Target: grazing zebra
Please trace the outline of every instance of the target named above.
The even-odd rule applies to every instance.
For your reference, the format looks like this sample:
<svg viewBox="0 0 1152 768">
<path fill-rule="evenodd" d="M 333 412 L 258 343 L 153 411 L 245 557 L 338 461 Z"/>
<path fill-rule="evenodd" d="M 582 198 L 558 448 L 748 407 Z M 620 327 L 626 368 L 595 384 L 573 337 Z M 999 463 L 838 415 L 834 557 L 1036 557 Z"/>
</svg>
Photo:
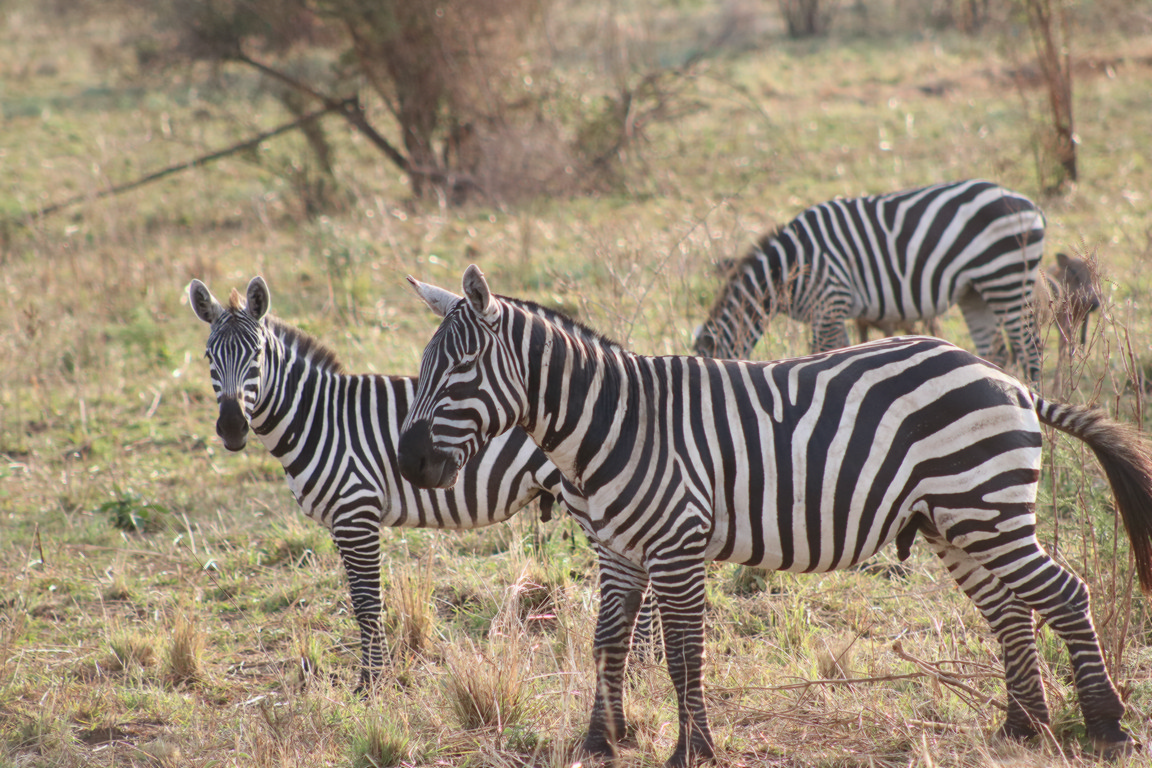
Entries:
<svg viewBox="0 0 1152 768">
<path fill-rule="evenodd" d="M 1039 382 L 1041 356 L 1028 302 L 1043 249 L 1045 219 L 1033 203 L 1021 195 L 985 181 L 963 181 L 880 195 L 827 201 L 807 209 L 785 226 L 767 235 L 737 264 L 693 342 L 696 353 L 709 357 L 748 359 L 772 314 L 779 312 L 811 325 L 811 351 L 819 352 L 849 345 L 845 321 L 854 318 L 894 325 L 907 320 L 931 320 L 956 303 L 961 308 L 978 354 L 1002 365 L 1009 361 L 999 327 L 1005 328 L 1012 352 L 1021 360 L 1027 381 Z"/>
<path fill-rule="evenodd" d="M 395 459 L 400 428 L 416 389 L 415 377 L 346 374 L 332 351 L 307 334 L 268 314 L 270 296 L 265 280 L 256 276 L 248 285 L 245 303 L 234 290 L 225 308 L 201 281 L 193 279 L 188 293 L 195 315 L 211 325 L 206 354 L 219 407 L 217 433 L 228 450 L 239 451 L 245 447 L 249 426 L 283 465 L 289 487 L 305 513 L 330 530 L 348 576 L 351 601 L 360 632 L 362 660 L 359 687 L 361 691 L 376 681 L 382 669 L 384 640 L 381 622 L 380 526 L 468 529 L 505 521 L 537 497 L 546 521 L 553 503 L 584 503 L 564 486 L 562 475 L 521 430 L 514 430 L 482 451 L 465 468 L 461 482 L 447 491 L 426 491 L 402 480 Z"/>
<path fill-rule="evenodd" d="M 1130 539 L 1142 588 L 1152 592 L 1152 447 L 1133 430 L 1092 409 L 1045 400 L 988 362 L 941 339 L 898 337 L 802 358 L 759 363 L 676 356 L 644 357 L 600 341 L 590 332 L 578 336 L 492 293 L 474 265 L 463 274 L 464 297 L 413 280 L 419 294 L 444 319 L 423 353 L 417 392 L 400 437 L 400 472 L 418 486 L 447 486 L 482 445 L 514 426 L 522 426 L 588 501 L 574 516 L 600 546 L 602 598 L 593 654 L 598 680 L 585 749 L 610 755 L 625 729 L 621 682 L 628 628 L 646 582 L 656 596 L 664 632 L 664 652 L 678 700 L 680 735 L 668 765 L 678 766 L 714 755 L 701 685 L 705 563 L 716 559 L 776 570 L 824 572 L 857 564 L 894 540 L 903 558 L 919 532 L 990 624 L 1001 643 L 1009 703 L 1003 734 L 1029 737 L 1050 720 L 1038 664 L 1033 611 L 1067 643 L 1087 733 L 1102 752 L 1126 749 L 1131 740 L 1119 724 L 1125 709 L 1109 677 L 1091 618 L 1087 586 L 1043 551 L 1036 536 L 1035 504 L 1041 459 L 1041 423 L 1067 432 L 1091 446 L 1109 478 Z"/>
</svg>

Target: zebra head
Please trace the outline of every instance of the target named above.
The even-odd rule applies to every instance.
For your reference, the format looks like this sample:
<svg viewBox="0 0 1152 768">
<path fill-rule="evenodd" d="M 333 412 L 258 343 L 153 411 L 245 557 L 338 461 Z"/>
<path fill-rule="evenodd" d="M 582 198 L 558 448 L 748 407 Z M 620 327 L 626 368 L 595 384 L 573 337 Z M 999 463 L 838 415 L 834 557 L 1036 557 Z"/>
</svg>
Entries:
<svg viewBox="0 0 1152 768">
<path fill-rule="evenodd" d="M 268 311 L 270 303 L 267 285 L 259 275 L 250 281 L 246 293 L 246 301 L 242 303 L 237 292 L 232 289 L 228 307 L 224 307 L 201 281 L 194 279 L 189 286 L 190 303 L 197 316 L 212 327 L 205 347 L 212 383 L 219 406 L 219 415 L 215 430 L 229 451 L 240 451 L 246 444 L 250 418 L 258 398 L 263 353 L 266 337 L 266 328 L 263 320 Z"/>
<path fill-rule="evenodd" d="M 747 254 L 738 260 L 722 259 L 716 264 L 716 272 L 726 277 L 726 282 L 703 323 L 696 327 L 693 336 L 693 349 L 697 355 L 716 358 L 749 359 L 770 317 L 778 311 L 786 308 L 780 304 L 787 304 L 786 296 L 793 282 L 789 275 L 788 264 L 775 246 L 781 232 L 777 230 L 766 236 Z"/>
<path fill-rule="evenodd" d="M 480 270 L 473 265 L 466 270 L 463 280 L 464 296 L 408 278 L 424 302 L 444 320 L 423 352 L 416 395 L 403 426 L 398 446 L 398 463 L 402 476 L 420 487 L 450 487 L 455 483 L 459 470 L 487 441 L 509 429 L 523 417 L 526 402 L 524 376 L 497 331 L 504 305 L 494 299 Z"/>
</svg>

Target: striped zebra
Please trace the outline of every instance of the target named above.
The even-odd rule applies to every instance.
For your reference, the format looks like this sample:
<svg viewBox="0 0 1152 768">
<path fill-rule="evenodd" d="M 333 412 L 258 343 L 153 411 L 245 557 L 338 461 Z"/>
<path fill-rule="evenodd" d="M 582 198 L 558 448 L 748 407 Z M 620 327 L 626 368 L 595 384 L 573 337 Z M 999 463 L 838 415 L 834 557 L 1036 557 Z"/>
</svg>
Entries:
<svg viewBox="0 0 1152 768">
<path fill-rule="evenodd" d="M 705 321 L 696 332 L 693 349 L 702 356 L 748 359 L 772 315 L 781 312 L 811 326 L 811 352 L 825 351 L 849 345 L 845 321 L 855 318 L 893 328 L 904 321 L 933 319 L 955 304 L 961 308 L 978 355 L 1004 366 L 1010 361 L 1000 328 L 1006 331 L 1012 354 L 1022 363 L 1026 381 L 1039 382 L 1040 350 L 1029 303 L 1043 249 L 1045 221 L 1041 212 L 1026 197 L 989 182 L 971 180 L 852 199 L 836 199 L 815 205 L 764 238 L 736 265 Z"/>
<path fill-rule="evenodd" d="M 705 563 L 714 560 L 796 572 L 824 572 L 857 564 L 894 540 L 903 559 L 919 533 L 990 624 L 1001 645 L 1009 703 L 1003 735 L 1026 738 L 1050 721 L 1039 669 L 1033 611 L 1067 643 L 1087 733 L 1102 752 L 1125 750 L 1131 742 L 1119 723 L 1125 709 L 1107 672 L 1091 617 L 1086 585 L 1045 553 L 1037 539 L 1035 509 L 1044 423 L 1066 432 L 1090 445 L 1108 476 L 1131 542 L 1141 587 L 1152 592 L 1152 447 L 1133 429 L 1089 408 L 1048 401 L 986 361 L 941 339 L 902 336 L 802 358 L 762 363 L 675 356 L 645 358 L 585 334 L 579 337 L 492 293 L 474 265 L 463 274 L 464 297 L 413 280 L 419 295 L 444 319 L 423 353 L 417 393 L 400 437 L 400 472 L 419 486 L 449 486 L 464 463 L 495 436 L 521 425 L 588 501 L 575 515 L 600 548 L 602 597 L 593 653 L 598 679 L 585 749 L 609 755 L 625 730 L 621 681 L 628 628 L 643 585 L 650 580 L 663 623 L 665 656 L 678 700 L 679 738 L 668 765 L 681 766 L 714 755 L 701 684 Z"/>
<path fill-rule="evenodd" d="M 373 685 L 382 671 L 385 640 L 381 623 L 380 526 L 468 529 L 505 521 L 534 499 L 539 499 L 544 521 L 548 519 L 554 501 L 565 507 L 584 501 L 565 484 L 560 472 L 521 430 L 513 430 L 487 446 L 464 469 L 460 483 L 448 490 L 426 491 L 401 480 L 397 467 L 397 445 L 401 425 L 417 388 L 415 377 L 347 374 L 332 351 L 311 336 L 269 314 L 269 288 L 260 276 L 248 284 L 245 302 L 234 289 L 225 308 L 201 281 L 193 280 L 188 291 L 191 305 L 198 318 L 211 325 L 206 354 L 220 410 L 216 430 L 227 450 L 238 451 L 245 447 L 249 427 L 285 468 L 288 485 L 305 514 L 329 529 L 347 573 L 352 607 L 360 629 L 361 667 L 358 691 Z"/>
</svg>

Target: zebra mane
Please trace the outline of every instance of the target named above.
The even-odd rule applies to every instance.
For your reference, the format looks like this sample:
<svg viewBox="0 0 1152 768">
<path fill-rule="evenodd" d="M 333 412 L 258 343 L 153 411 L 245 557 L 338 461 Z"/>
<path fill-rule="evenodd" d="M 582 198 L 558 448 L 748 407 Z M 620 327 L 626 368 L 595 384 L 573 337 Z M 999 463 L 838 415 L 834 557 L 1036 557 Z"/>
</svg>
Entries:
<svg viewBox="0 0 1152 768">
<path fill-rule="evenodd" d="M 267 330 L 282 341 L 286 348 L 294 348 L 299 356 L 308 360 L 318 368 L 332 371 L 337 374 L 342 374 L 346 372 L 333 350 L 315 337 L 277 317 L 270 315 L 266 317 Z"/>
<path fill-rule="evenodd" d="M 758 239 L 755 246 L 751 249 L 741 261 L 739 266 L 742 268 L 750 262 L 763 255 L 768 253 L 773 243 L 780 240 L 789 225 L 778 225 Z"/>
<path fill-rule="evenodd" d="M 523 309 L 529 313 L 548 320 L 558 325 L 566 331 L 586 342 L 605 346 L 617 351 L 625 351 L 625 346 L 557 309 L 544 306 L 531 301 L 496 294 L 498 298 L 512 305 Z"/>
</svg>

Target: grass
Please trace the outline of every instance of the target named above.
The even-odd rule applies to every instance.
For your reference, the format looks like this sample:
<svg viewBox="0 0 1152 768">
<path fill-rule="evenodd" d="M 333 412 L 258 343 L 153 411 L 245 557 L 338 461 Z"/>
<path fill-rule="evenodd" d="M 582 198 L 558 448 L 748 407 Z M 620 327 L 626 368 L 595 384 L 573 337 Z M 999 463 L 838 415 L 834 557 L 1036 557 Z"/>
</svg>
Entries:
<svg viewBox="0 0 1152 768">
<path fill-rule="evenodd" d="M 682 353 L 717 290 L 712 263 L 741 254 L 758 234 L 820 200 L 969 176 L 988 177 L 1040 199 L 1031 140 L 1041 103 L 1005 78 L 1025 52 L 997 29 L 972 38 L 896 23 L 909 4 L 893 2 L 826 41 L 785 41 L 768 2 L 735 39 L 673 80 L 678 118 L 641 124 L 611 186 L 594 195 L 452 209 L 409 201 L 393 170 L 333 122 L 339 177 L 355 197 L 348 213 L 302 222 L 285 181 L 236 159 L 0 233 L 0 766 L 571 765 L 590 708 L 592 627 L 597 607 L 595 557 L 570 521 L 539 522 L 533 509 L 500 528 L 470 532 L 384 531 L 385 579 L 394 645 L 385 684 L 366 701 L 353 695 L 360 647 L 341 566 L 325 532 L 300 516 L 276 461 L 257 444 L 231 455 L 214 438 L 215 404 L 202 355 L 205 329 L 184 304 L 188 280 L 202 278 L 219 295 L 261 273 L 274 291 L 273 311 L 330 343 L 350 370 L 412 373 L 435 322 L 405 286 L 405 273 L 454 289 L 467 262 L 479 262 L 496 290 L 562 307 L 643 353 Z M 1021 747 L 990 741 L 1004 694 L 996 646 L 980 617 L 920 546 L 902 569 L 797 576 L 713 565 L 708 588 L 706 693 L 722 766 L 1036 766 L 1085 764 L 1066 652 L 1046 629 L 1040 637 L 1055 740 Z M 0 33 L 5 62 L 0 214 L 13 215 L 187 158 L 285 118 L 248 80 L 218 80 L 195 68 L 162 82 L 140 80 L 113 16 L 56 19 L 19 4 Z M 1150 48 L 1146 2 L 1126 9 L 1086 6 L 1076 54 L 1117 65 L 1079 71 L 1075 91 L 1083 180 L 1063 197 L 1040 200 L 1049 224 L 1048 258 L 1058 250 L 1097 254 L 1107 303 L 1066 387 L 1069 400 L 1102 404 L 1127 420 L 1148 423 L 1136 372 L 1152 370 L 1146 297 L 1152 286 Z M 1097 623 L 1136 737 L 1152 745 L 1152 611 L 1137 592 L 1095 460 L 1074 443 L 1053 437 L 1041 480 L 1041 536 L 1093 589 Z M 634 3 L 614 17 L 630 65 L 686 61 L 698 39 L 684 30 L 718 30 L 736 5 Z M 654 766 L 673 748 L 675 713 L 667 672 L 646 662 L 632 669 L 625 707 L 636 736 L 621 765 Z M 573 20 L 557 33 L 557 75 L 595 101 L 610 91 L 598 45 L 570 44 L 607 6 L 556 6 Z M 806 351 L 805 328 L 778 320 L 756 353 L 767 359 Z M 278 164 L 300 159 L 301 143 L 288 136 L 264 149 Z M 966 345 L 963 320 L 948 314 L 940 333 Z M 1046 380 L 1051 381 L 1056 343 L 1050 338 Z M 1152 765 L 1146 753 L 1120 764 Z"/>
</svg>

